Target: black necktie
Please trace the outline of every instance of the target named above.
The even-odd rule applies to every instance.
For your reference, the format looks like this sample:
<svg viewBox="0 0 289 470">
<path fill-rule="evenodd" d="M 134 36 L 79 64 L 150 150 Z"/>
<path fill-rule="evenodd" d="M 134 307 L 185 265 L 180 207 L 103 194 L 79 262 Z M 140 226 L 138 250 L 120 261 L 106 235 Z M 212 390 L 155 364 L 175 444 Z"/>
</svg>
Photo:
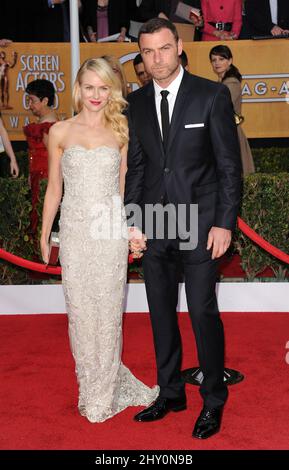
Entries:
<svg viewBox="0 0 289 470">
<path fill-rule="evenodd" d="M 164 91 L 161 91 L 162 98 L 161 103 L 161 108 L 160 106 L 161 112 L 162 132 L 163 140 L 163 144 L 165 151 L 167 146 L 169 133 L 170 124 L 169 117 L 169 104 L 167 98 L 168 94 L 170 93 L 166 90 L 162 90 Z"/>
</svg>

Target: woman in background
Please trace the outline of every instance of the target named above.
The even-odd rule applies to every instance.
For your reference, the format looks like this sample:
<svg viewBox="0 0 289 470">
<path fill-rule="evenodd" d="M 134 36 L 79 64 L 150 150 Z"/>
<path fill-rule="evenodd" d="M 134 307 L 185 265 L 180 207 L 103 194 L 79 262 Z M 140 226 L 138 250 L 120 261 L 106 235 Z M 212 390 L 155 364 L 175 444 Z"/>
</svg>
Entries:
<svg viewBox="0 0 289 470">
<path fill-rule="evenodd" d="M 85 60 L 78 72 L 73 91 L 73 105 L 76 115 L 70 119 L 59 122 L 52 128 L 49 137 L 49 178 L 44 204 L 41 243 L 43 260 L 47 263 L 49 251 L 48 241 L 53 221 L 62 197 L 63 179 L 65 191 L 61 207 L 60 230 L 60 259 L 62 267 L 62 279 L 68 315 L 70 342 L 76 365 L 76 371 L 79 387 L 78 409 L 80 414 L 93 423 L 105 421 L 128 407 L 151 403 L 158 394 L 158 387 L 151 389 L 138 380 L 121 361 L 122 345 L 122 324 L 123 304 L 127 274 L 128 243 L 126 219 L 123 204 L 124 187 L 127 162 L 128 124 L 123 112 L 127 104 L 122 95 L 120 82 L 107 62 L 102 58 Z"/>
<path fill-rule="evenodd" d="M 127 0 L 82 0 L 82 23 L 86 33 L 90 42 L 96 42 L 100 39 L 104 38 L 108 36 L 118 34 L 117 42 L 124 42 L 129 26 L 128 9 Z"/>
<path fill-rule="evenodd" d="M 54 102 L 55 92 L 53 84 L 49 81 L 44 79 L 38 79 L 29 83 L 26 88 L 27 98 L 27 103 L 34 116 L 38 119 L 36 123 L 30 123 L 23 128 L 28 143 L 29 163 L 29 178 L 31 189 L 32 198 L 31 229 L 32 235 L 36 237 L 38 220 L 37 209 L 37 205 L 39 198 L 39 185 L 41 180 L 48 178 L 48 157 L 47 146 L 49 129 L 57 120 L 57 116 L 52 108 Z"/>
<path fill-rule="evenodd" d="M 242 22 L 242 0 L 201 0 L 201 8 L 204 21 L 204 25 L 202 33 L 202 40 L 207 41 L 227 40 L 238 39 L 241 30 Z"/>
<path fill-rule="evenodd" d="M 233 64 L 233 57 L 230 49 L 224 45 L 220 45 L 212 48 L 210 52 L 209 56 L 213 70 L 218 76 L 218 80 L 224 84 L 229 88 L 236 118 L 238 134 L 240 145 L 243 173 L 244 176 L 255 172 L 253 159 L 250 147 L 247 139 L 242 129 L 240 120 L 242 120 L 241 111 L 241 85 L 242 77 L 238 69 Z"/>
</svg>

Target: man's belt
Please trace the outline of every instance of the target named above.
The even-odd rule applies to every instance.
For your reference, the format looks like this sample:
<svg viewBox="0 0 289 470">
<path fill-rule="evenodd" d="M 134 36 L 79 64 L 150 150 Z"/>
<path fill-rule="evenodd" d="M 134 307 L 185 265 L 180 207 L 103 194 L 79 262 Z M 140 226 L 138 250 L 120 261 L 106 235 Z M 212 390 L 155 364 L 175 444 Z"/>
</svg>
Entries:
<svg viewBox="0 0 289 470">
<path fill-rule="evenodd" d="M 208 22 L 208 24 L 209 24 L 218 30 L 223 31 L 231 31 L 232 29 L 232 22 L 225 22 L 227 23 L 221 22 Z"/>
</svg>

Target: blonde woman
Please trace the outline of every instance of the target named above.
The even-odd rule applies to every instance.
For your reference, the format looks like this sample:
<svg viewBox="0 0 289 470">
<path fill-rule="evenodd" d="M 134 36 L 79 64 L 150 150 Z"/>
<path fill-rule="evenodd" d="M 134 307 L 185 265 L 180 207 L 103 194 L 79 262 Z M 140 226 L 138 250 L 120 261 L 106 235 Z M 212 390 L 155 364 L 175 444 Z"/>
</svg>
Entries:
<svg viewBox="0 0 289 470">
<path fill-rule="evenodd" d="M 48 261 L 48 240 L 54 217 L 61 200 L 63 178 L 65 191 L 61 208 L 60 231 L 60 256 L 63 284 L 68 314 L 70 342 L 76 365 L 76 371 L 79 387 L 78 411 L 91 422 L 102 422 L 128 407 L 152 402 L 158 394 L 157 386 L 152 390 L 136 379 L 121 362 L 122 342 L 122 319 L 124 290 L 126 282 L 128 247 L 126 222 L 122 202 L 126 169 L 126 158 L 128 138 L 128 127 L 126 118 L 122 113 L 126 105 L 118 79 L 104 58 L 86 60 L 78 72 L 73 91 L 73 105 L 77 114 L 73 118 L 55 124 L 50 130 L 48 147 L 49 153 L 49 179 L 44 205 L 41 244 L 43 260 Z"/>
</svg>

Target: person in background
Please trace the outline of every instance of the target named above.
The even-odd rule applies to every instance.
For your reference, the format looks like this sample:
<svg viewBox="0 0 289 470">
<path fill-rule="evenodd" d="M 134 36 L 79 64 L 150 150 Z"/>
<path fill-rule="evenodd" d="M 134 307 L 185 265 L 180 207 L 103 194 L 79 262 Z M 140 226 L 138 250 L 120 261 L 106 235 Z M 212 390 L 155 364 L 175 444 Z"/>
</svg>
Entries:
<svg viewBox="0 0 289 470">
<path fill-rule="evenodd" d="M 11 176 L 16 179 L 19 175 L 19 169 L 13 149 L 7 132 L 4 126 L 4 124 L 0 114 L 0 152 L 4 151 L 4 149 L 6 153 L 10 159 L 10 170 Z M 2 147 L 3 144 L 3 149 Z"/>
<path fill-rule="evenodd" d="M 130 23 L 128 35 L 130 38 L 132 42 L 137 42 L 138 35 L 140 28 L 141 27 L 143 23 L 139 12 L 139 6 L 141 5 L 142 1 L 143 0 L 127 0 L 128 10 L 128 18 L 130 19 Z"/>
<path fill-rule="evenodd" d="M 157 17 L 168 19 L 173 22 L 184 22 L 186 21 L 175 15 L 179 0 L 142 0 L 141 4 L 139 8 L 139 12 L 143 20 L 146 21 L 152 18 Z M 183 2 L 190 6 L 201 9 L 201 0 L 186 0 Z"/>
<path fill-rule="evenodd" d="M 205 41 L 227 40 L 238 39 L 241 30 L 242 22 L 242 0 L 201 0 L 201 7 L 203 15 L 204 25 L 202 33 L 202 40 Z"/>
<path fill-rule="evenodd" d="M 253 35 L 257 36 L 264 35 L 269 35 L 276 36 L 284 34 L 289 34 L 289 4 L 288 0 L 246 0 L 246 17 Z"/>
<path fill-rule="evenodd" d="M 242 119 L 241 112 L 241 85 L 242 77 L 237 67 L 234 66 L 233 61 L 233 57 L 230 49 L 225 45 L 220 45 L 212 48 L 210 52 L 209 56 L 214 73 L 218 76 L 218 80 L 229 88 L 235 113 L 238 135 L 240 145 L 243 174 L 244 176 L 255 172 L 254 163 L 250 147 L 241 125 L 240 119 Z"/>
<path fill-rule="evenodd" d="M 115 56 L 109 55 L 105 55 L 101 57 L 109 63 L 113 71 L 117 76 L 120 81 L 123 95 L 124 98 L 126 98 L 128 93 L 130 92 L 130 87 L 127 81 L 124 71 L 123 67 L 120 62 Z"/>
<path fill-rule="evenodd" d="M 144 86 L 150 82 L 152 78 L 151 75 L 146 72 L 141 54 L 137 54 L 134 59 L 133 62 L 135 73 L 142 87 L 143 86 Z"/>
<path fill-rule="evenodd" d="M 115 34 L 119 34 L 117 41 L 122 42 L 124 41 L 129 28 L 128 7 L 127 0 L 82 0 L 82 20 L 84 29 L 90 42 L 95 42 L 100 39 Z"/>
<path fill-rule="evenodd" d="M 242 0 L 242 25 L 239 37 L 238 39 L 243 40 L 251 39 L 252 35 L 253 37 L 253 31 L 252 33 L 250 25 L 248 21 L 247 9 L 247 5 L 250 0 Z"/>
<path fill-rule="evenodd" d="M 179 17 L 175 14 L 179 1 L 180 0 L 142 0 L 141 4 L 139 8 L 139 13 L 143 21 L 146 21 L 152 18 L 157 17 L 164 18 L 176 23 L 187 23 L 185 20 Z M 193 15 L 192 20 L 194 25 L 196 29 L 195 30 L 194 40 L 199 41 L 201 38 L 201 34 L 199 28 L 203 27 L 203 17 L 201 16 L 197 20 Z M 195 8 L 201 9 L 201 0 L 185 0 L 183 3 Z"/>
<path fill-rule="evenodd" d="M 27 104 L 32 113 L 37 118 L 37 122 L 26 125 L 23 129 L 28 142 L 29 164 L 29 180 L 31 188 L 32 201 L 31 224 L 32 237 L 36 237 L 37 233 L 38 218 L 37 209 L 37 205 L 39 198 L 39 185 L 41 180 L 48 178 L 48 157 L 47 146 L 49 129 L 58 119 L 56 114 L 52 108 L 54 103 L 55 93 L 54 85 L 50 81 L 43 79 L 38 79 L 29 83 L 26 88 L 27 98 Z"/>
</svg>

